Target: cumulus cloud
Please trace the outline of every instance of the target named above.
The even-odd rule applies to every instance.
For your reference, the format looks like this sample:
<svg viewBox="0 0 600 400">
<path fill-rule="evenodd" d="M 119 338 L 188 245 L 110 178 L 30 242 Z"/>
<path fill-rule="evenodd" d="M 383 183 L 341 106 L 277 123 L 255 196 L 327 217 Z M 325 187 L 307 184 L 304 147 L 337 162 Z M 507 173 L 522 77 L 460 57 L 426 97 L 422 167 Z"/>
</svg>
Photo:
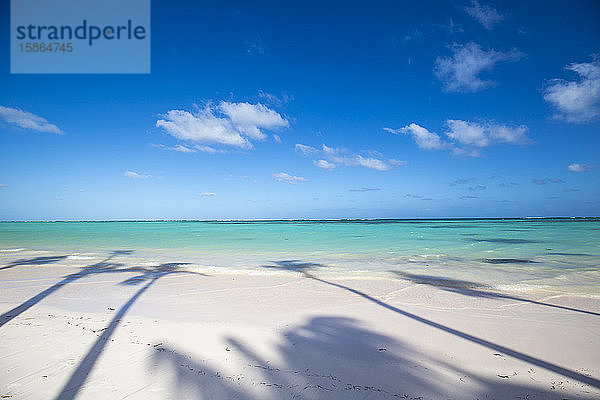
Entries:
<svg viewBox="0 0 600 400">
<path fill-rule="evenodd" d="M 243 102 L 239 103 L 221 102 L 219 106 L 220 111 L 227 116 L 237 130 L 251 138 L 262 140 L 267 136 L 260 130 L 261 128 L 269 130 L 280 128 L 289 127 L 289 122 L 278 113 L 259 103 L 255 105 Z"/>
<path fill-rule="evenodd" d="M 542 179 L 532 179 L 532 183 L 539 185 L 543 185 L 555 183 L 563 183 L 565 182 L 558 178 L 544 178 Z"/>
<path fill-rule="evenodd" d="M 579 80 L 575 81 L 570 81 L 559 79 L 551 80 L 543 95 L 544 99 L 551 104 L 557 109 L 558 113 L 556 117 L 571 122 L 577 122 L 579 123 L 588 122 L 600 116 L 600 59 L 597 59 L 590 63 L 573 63 L 568 65 L 565 69 L 575 72 L 579 75 Z"/>
<path fill-rule="evenodd" d="M 209 104 L 193 113 L 182 110 L 170 110 L 156 122 L 156 126 L 163 129 L 172 136 L 186 143 L 201 144 L 218 144 L 246 149 L 254 147 L 250 140 L 262 140 L 267 137 L 263 130 L 272 130 L 289 127 L 289 122 L 275 111 L 261 104 L 222 102 L 215 106 Z"/>
<path fill-rule="evenodd" d="M 491 30 L 493 27 L 504 19 L 504 16 L 499 13 L 496 9 L 488 5 L 482 5 L 476 0 L 471 1 L 471 5 L 464 8 L 465 12 L 476 20 L 483 25 L 486 29 Z"/>
<path fill-rule="evenodd" d="M 440 137 L 440 136 L 435 133 L 429 131 L 425 128 L 414 123 L 412 123 L 409 125 L 399 129 L 382 128 L 390 133 L 399 134 L 399 133 L 412 135 L 415 141 L 419 148 L 429 150 L 439 150 L 447 147 L 447 143 L 443 142 Z"/>
<path fill-rule="evenodd" d="M 489 87 L 497 85 L 497 83 L 491 80 L 483 80 L 478 76 L 481 72 L 491 70 L 497 62 L 510 61 L 515 61 L 523 57 L 522 53 L 516 50 L 506 52 L 502 52 L 491 49 L 486 51 L 481 48 L 481 46 L 475 43 L 469 43 L 465 45 L 458 45 L 456 44 L 452 46 L 452 56 L 448 57 L 438 57 L 435 62 L 434 72 L 437 77 L 443 84 L 446 91 L 451 92 L 463 92 L 468 93 L 481 91 Z"/>
<path fill-rule="evenodd" d="M 313 163 L 316 166 L 323 169 L 330 170 L 334 169 L 336 165 L 326 160 L 319 159 L 321 160 L 314 160 Z"/>
<path fill-rule="evenodd" d="M 205 197 L 212 197 L 216 196 L 216 194 L 212 192 L 204 192 L 200 193 L 200 196 Z"/>
<path fill-rule="evenodd" d="M 304 182 L 308 180 L 304 177 L 294 176 L 284 172 L 279 172 L 281 173 L 276 173 L 272 175 L 278 182 L 284 182 L 290 184 L 295 184 L 299 182 Z"/>
<path fill-rule="evenodd" d="M 515 126 L 509 126 L 495 123 L 489 121 L 481 123 L 450 119 L 446 121 L 447 130 L 445 134 L 448 140 L 444 140 L 436 133 L 432 132 L 414 122 L 400 129 L 382 128 L 387 131 L 396 134 L 402 133 L 411 135 L 419 148 L 427 150 L 433 150 L 450 149 L 453 154 L 473 156 L 479 156 L 480 154 L 478 149 L 495 144 L 511 144 L 522 145 L 531 143 L 531 139 L 525 133 L 529 130 L 525 125 Z"/>
<path fill-rule="evenodd" d="M 584 172 L 590 169 L 594 168 L 594 164 L 585 164 L 577 163 L 573 163 L 568 166 L 568 170 L 572 172 Z"/>
<path fill-rule="evenodd" d="M 371 151 L 364 155 L 352 153 L 343 148 L 338 148 L 330 147 L 324 144 L 320 150 L 313 147 L 301 144 L 295 144 L 295 151 L 306 156 L 314 156 L 322 158 L 312 162 L 315 166 L 326 169 L 332 169 L 339 165 L 349 166 L 353 167 L 358 166 L 381 171 L 386 171 L 398 166 L 405 165 L 406 161 L 394 159 L 383 160 L 379 158 L 379 153 Z"/>
<path fill-rule="evenodd" d="M 54 133 L 61 135 L 65 133 L 55 125 L 50 123 L 45 119 L 29 112 L 21 110 L 17 108 L 5 107 L 0 105 L 0 117 L 9 123 L 17 126 L 21 128 L 42 132 Z"/>
<path fill-rule="evenodd" d="M 147 179 L 153 177 L 150 175 L 145 175 L 137 173 L 133 171 L 126 171 L 124 174 L 125 177 L 136 179 Z"/>
</svg>

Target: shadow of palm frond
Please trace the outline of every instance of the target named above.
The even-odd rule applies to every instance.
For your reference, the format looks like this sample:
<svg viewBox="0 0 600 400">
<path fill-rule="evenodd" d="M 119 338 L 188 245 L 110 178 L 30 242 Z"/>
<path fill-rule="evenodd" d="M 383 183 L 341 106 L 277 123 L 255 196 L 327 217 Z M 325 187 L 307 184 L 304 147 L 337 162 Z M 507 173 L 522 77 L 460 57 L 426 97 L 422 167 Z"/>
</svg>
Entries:
<svg viewBox="0 0 600 400">
<path fill-rule="evenodd" d="M 269 261 L 276 265 L 263 265 L 259 267 L 263 268 L 279 270 L 301 273 L 304 276 L 310 278 L 315 278 L 311 273 L 311 271 L 324 268 L 331 268 L 328 266 L 323 264 L 310 262 L 303 262 L 299 260 L 283 260 L 279 261 Z"/>
<path fill-rule="evenodd" d="M 66 259 L 69 255 L 63 255 L 59 256 L 47 256 L 37 257 L 26 259 L 20 259 L 16 260 L 5 266 L 0 268 L 2 270 L 12 268 L 17 266 L 36 265 L 43 265 L 58 262 Z"/>
<path fill-rule="evenodd" d="M 121 285 L 136 285 L 144 281 L 156 279 L 173 274 L 185 274 L 207 276 L 207 274 L 179 269 L 180 266 L 189 265 L 192 263 L 182 262 L 176 262 L 174 263 L 164 263 L 154 267 L 132 267 L 127 269 L 127 271 L 134 272 L 139 272 L 139 274 L 129 278 L 119 283 Z"/>
<path fill-rule="evenodd" d="M 317 316 L 309 319 L 304 323 L 281 332 L 275 348 L 275 362 L 271 352 L 269 360 L 238 338 L 226 338 L 231 357 L 236 358 L 238 370 L 224 371 L 185 353 L 184 349 L 167 346 L 157 347 L 149 361 L 152 367 L 164 374 L 166 367 L 175 373 L 171 398 L 208 399 L 232 399 L 257 400 L 290 398 L 323 399 L 333 399 L 448 398 L 450 385 L 455 383 L 452 376 L 469 378 L 471 393 L 456 391 L 465 397 L 482 398 L 492 394 L 501 393 L 508 398 L 518 398 L 524 393 L 541 398 L 553 398 L 552 393 L 542 388 L 490 380 L 447 360 L 443 360 L 389 336 L 364 328 L 356 319 L 334 316 Z M 236 365 L 228 360 L 227 365 Z"/>
<path fill-rule="evenodd" d="M 571 311 L 582 313 L 590 315 L 600 316 L 600 313 L 564 306 L 552 304 L 515 296 L 504 293 L 493 291 L 491 286 L 479 283 L 453 279 L 453 278 L 413 274 L 402 271 L 393 270 L 389 271 L 395 274 L 401 279 L 410 281 L 414 283 L 433 286 L 445 291 L 456 293 L 467 296 L 475 297 L 512 300 L 522 302 Z"/>
</svg>

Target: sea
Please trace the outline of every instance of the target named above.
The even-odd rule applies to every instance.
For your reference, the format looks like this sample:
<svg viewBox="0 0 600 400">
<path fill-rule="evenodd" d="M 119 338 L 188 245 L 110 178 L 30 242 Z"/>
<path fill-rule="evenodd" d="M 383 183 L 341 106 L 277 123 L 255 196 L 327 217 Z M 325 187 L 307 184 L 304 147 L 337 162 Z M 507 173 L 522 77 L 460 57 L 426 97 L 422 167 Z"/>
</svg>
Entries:
<svg viewBox="0 0 600 400">
<path fill-rule="evenodd" d="M 208 221 L 138 221 L 0 222 L 0 263 L 31 268 L 60 262 L 81 266 L 108 260 L 126 265 L 160 266 L 169 265 L 214 274 L 310 274 L 314 276 L 353 279 L 400 279 L 469 288 L 485 288 L 509 291 L 527 291 L 542 290 L 595 297 L 600 297 L 600 218 L 526 218 L 520 219 L 314 220 Z"/>
</svg>

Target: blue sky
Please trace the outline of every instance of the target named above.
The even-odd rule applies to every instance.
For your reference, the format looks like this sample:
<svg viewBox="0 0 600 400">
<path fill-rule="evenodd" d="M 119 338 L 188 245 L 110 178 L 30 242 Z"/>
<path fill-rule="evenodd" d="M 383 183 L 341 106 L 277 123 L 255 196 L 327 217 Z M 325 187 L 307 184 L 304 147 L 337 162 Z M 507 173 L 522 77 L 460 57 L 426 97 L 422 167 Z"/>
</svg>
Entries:
<svg viewBox="0 0 600 400">
<path fill-rule="evenodd" d="M 474 2 L 309 2 L 166 2 L 152 1 L 152 74 L 10 75 L 8 50 L 0 53 L 0 219 L 159 219 L 492 217 L 600 215 L 600 31 L 598 2 Z M 9 47 L 9 4 L 2 1 L 0 15 L 4 48 Z"/>
</svg>

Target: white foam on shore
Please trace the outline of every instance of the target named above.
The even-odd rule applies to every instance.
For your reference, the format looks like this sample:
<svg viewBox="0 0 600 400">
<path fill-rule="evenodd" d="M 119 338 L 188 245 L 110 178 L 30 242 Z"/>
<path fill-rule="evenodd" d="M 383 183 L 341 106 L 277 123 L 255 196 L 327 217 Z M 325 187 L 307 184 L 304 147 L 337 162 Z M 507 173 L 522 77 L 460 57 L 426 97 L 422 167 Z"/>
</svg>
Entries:
<svg viewBox="0 0 600 400">
<path fill-rule="evenodd" d="M 95 257 L 79 255 L 69 255 L 67 258 L 67 260 L 91 260 L 95 258 Z"/>
<path fill-rule="evenodd" d="M 0 249 L 0 252 L 10 253 L 15 252 L 20 252 L 26 250 L 25 248 L 17 248 L 13 249 Z"/>
</svg>

